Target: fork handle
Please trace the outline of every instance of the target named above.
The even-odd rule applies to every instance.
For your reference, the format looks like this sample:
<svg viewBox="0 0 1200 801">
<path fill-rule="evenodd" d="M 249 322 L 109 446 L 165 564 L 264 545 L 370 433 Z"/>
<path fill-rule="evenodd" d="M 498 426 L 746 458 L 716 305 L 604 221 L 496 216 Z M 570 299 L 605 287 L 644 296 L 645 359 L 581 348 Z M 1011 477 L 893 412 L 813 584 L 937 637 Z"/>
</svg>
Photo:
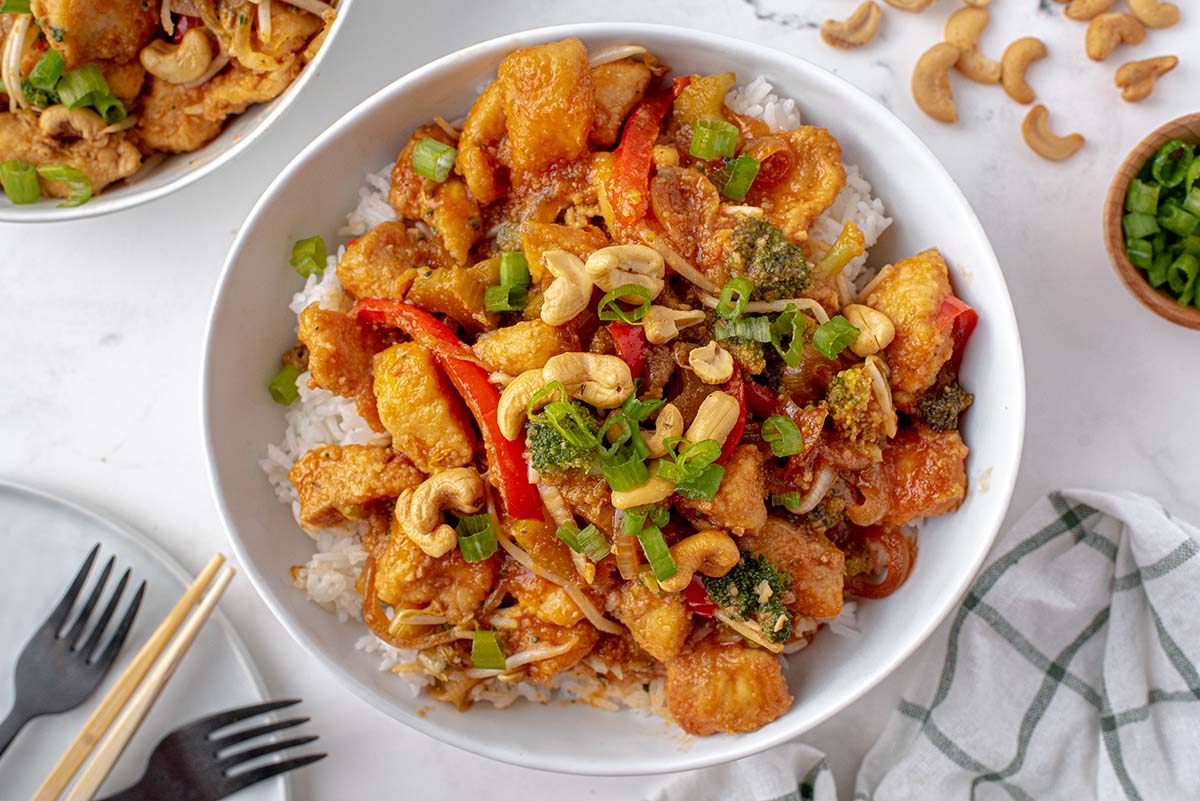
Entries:
<svg viewBox="0 0 1200 801">
<path fill-rule="evenodd" d="M 147 797 L 141 788 L 141 782 L 129 787 L 122 791 L 112 795 L 99 799 L 93 801 L 146 801 Z"/>
<path fill-rule="evenodd" d="M 0 756 L 2 756 L 22 728 L 34 717 L 15 705 L 0 725 Z"/>
</svg>

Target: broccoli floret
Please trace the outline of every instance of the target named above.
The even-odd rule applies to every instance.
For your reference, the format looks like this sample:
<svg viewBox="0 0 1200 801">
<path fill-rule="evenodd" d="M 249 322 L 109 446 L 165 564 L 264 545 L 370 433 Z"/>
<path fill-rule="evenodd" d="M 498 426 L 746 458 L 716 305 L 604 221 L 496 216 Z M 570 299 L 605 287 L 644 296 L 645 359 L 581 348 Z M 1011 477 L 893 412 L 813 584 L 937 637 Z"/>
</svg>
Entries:
<svg viewBox="0 0 1200 801">
<path fill-rule="evenodd" d="M 946 431 L 958 429 L 959 415 L 973 403 L 973 395 L 964 391 L 959 384 L 955 382 L 943 387 L 940 391 L 932 390 L 924 395 L 918 405 L 918 412 L 921 418 L 935 431 Z"/>
<path fill-rule="evenodd" d="M 725 265 L 731 277 L 744 276 L 754 284 L 756 299 L 771 300 L 797 297 L 809 285 L 811 268 L 800 247 L 788 241 L 780 230 L 764 220 L 747 217 L 739 221 L 731 236 L 731 249 Z"/>
<path fill-rule="evenodd" d="M 806 521 L 825 529 L 833 528 L 843 520 L 846 506 L 845 501 L 841 498 L 830 494 L 815 508 L 806 515 Z"/>
<path fill-rule="evenodd" d="M 790 638 L 793 630 L 792 620 L 782 601 L 782 596 L 791 589 L 791 579 L 762 556 L 743 552 L 739 563 L 722 578 L 706 578 L 705 582 L 710 598 L 730 616 L 758 626 L 770 642 L 783 642 Z"/>
<path fill-rule="evenodd" d="M 852 442 L 864 442 L 877 440 L 883 424 L 882 414 L 874 395 L 871 378 L 864 363 L 835 374 L 831 382 L 826 401 L 826 405 L 837 429 L 845 433 Z"/>
<path fill-rule="evenodd" d="M 539 472 L 543 472 L 588 467 L 594 459 L 594 450 L 573 446 L 543 415 L 535 415 L 526 424 L 528 458 L 532 467 Z M 571 403 L 579 411 L 583 419 L 591 422 L 591 428 L 593 435 L 598 430 L 591 409 L 576 400 Z"/>
</svg>

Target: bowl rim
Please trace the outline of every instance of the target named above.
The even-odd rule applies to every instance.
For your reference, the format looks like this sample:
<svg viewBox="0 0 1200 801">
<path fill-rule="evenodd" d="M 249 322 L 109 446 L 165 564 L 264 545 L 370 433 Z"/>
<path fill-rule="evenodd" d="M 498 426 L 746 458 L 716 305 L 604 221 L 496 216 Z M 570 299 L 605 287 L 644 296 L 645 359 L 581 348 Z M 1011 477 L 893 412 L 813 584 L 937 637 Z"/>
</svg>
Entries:
<svg viewBox="0 0 1200 801">
<path fill-rule="evenodd" d="M 294 156 L 258 199 L 239 230 L 222 267 L 211 302 L 201 358 L 200 407 L 209 487 L 230 545 L 259 596 L 286 631 L 314 658 L 339 678 L 342 685 L 378 711 L 423 734 L 466 751 L 517 766 L 565 774 L 600 776 L 652 775 L 710 767 L 759 753 L 798 737 L 845 709 L 891 674 L 921 646 L 958 605 L 989 554 L 1010 507 L 1023 450 L 1026 425 L 1026 379 L 1022 345 L 1011 295 L 988 236 L 966 197 L 942 163 L 907 124 L 871 96 L 837 74 L 798 56 L 742 39 L 697 29 L 650 23 L 598 22 L 562 24 L 506 33 L 454 51 L 397 78 L 355 106 Z M 999 511 L 985 542 L 970 564 L 964 564 L 957 585 L 909 644 L 874 666 L 858 688 L 800 726 L 763 727 L 752 740 L 749 736 L 727 737 L 728 748 L 718 753 L 696 756 L 685 754 L 664 768 L 636 758 L 597 764 L 580 759 L 568 761 L 527 750 L 507 748 L 470 737 L 461 729 L 432 725 L 424 718 L 385 702 L 373 687 L 357 679 L 294 621 L 269 591 L 270 581 L 248 558 L 222 491 L 216 463 L 216 431 L 212 423 L 209 388 L 216 369 L 213 327 L 235 261 L 259 218 L 264 215 L 293 172 L 324 148 L 325 144 L 373 113 L 375 106 L 431 74 L 483 52 L 576 36 L 582 38 L 616 35 L 697 38 L 750 55 L 796 62 L 818 79 L 836 83 L 842 91 L 859 96 L 893 119 L 898 137 L 909 139 L 907 144 L 922 151 L 944 176 L 958 201 L 970 212 L 968 221 L 1005 290 L 999 309 L 1009 317 L 1014 335 L 1016 377 L 1010 414 L 1019 435 L 1008 460 L 996 462 L 994 469 L 1012 477 L 1012 482 L 992 490 L 1000 493 Z"/>
<path fill-rule="evenodd" d="M 75 207 L 66 208 L 47 203 L 29 207 L 6 203 L 0 204 L 0 222 L 15 223 L 53 223 L 93 218 L 130 209 L 161 198 L 196 182 L 224 166 L 242 154 L 295 105 L 308 83 L 313 80 L 344 24 L 355 0 L 339 0 L 336 10 L 337 14 L 324 42 L 312 59 L 278 99 L 283 100 L 269 109 L 252 129 L 240 136 L 229 148 L 212 159 L 192 169 L 187 169 L 169 182 L 157 188 L 131 192 L 127 195 L 105 201 L 103 191 L 89 201 Z M 185 157 L 190 154 L 182 153 L 171 157 Z"/>
<path fill-rule="evenodd" d="M 1122 224 L 1125 194 L 1130 181 L 1135 177 L 1149 156 L 1168 140 L 1176 136 L 1180 128 L 1188 128 L 1195 131 L 1196 144 L 1200 144 L 1200 112 L 1195 112 L 1167 121 L 1150 132 L 1130 150 L 1114 176 L 1102 210 L 1102 221 L 1105 243 L 1114 271 L 1127 290 L 1145 307 L 1167 321 L 1186 328 L 1200 329 L 1200 309 L 1192 305 L 1184 306 L 1150 285 L 1143 272 L 1129 261 L 1125 251 Z"/>
</svg>

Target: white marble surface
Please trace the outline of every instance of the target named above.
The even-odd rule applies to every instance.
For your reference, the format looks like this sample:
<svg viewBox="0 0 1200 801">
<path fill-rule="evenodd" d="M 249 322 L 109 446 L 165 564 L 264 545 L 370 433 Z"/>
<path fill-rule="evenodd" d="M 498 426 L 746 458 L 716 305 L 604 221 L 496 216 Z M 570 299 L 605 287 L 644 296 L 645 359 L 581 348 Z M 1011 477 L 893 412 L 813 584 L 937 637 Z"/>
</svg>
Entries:
<svg viewBox="0 0 1200 801">
<path fill-rule="evenodd" d="M 1051 59 L 1034 66 L 1030 79 L 1058 130 L 1076 129 L 1088 136 L 1088 147 L 1062 165 L 1039 160 L 1022 142 L 1018 128 L 1024 111 L 995 88 L 955 81 L 962 123 L 947 127 L 922 116 L 909 98 L 909 74 L 918 54 L 935 41 L 955 2 L 941 0 L 919 17 L 887 8 L 879 37 L 865 49 L 844 54 L 821 45 L 814 26 L 826 15 L 849 13 L 853 0 L 676 2 L 550 0 L 416 3 L 361 0 L 322 74 L 282 123 L 225 170 L 156 204 L 109 217 L 57 226 L 0 226 L 0 282 L 6 294 L 0 325 L 0 475 L 58 491 L 118 515 L 148 533 L 192 569 L 226 543 L 208 492 L 198 418 L 199 361 L 209 300 L 222 260 L 240 222 L 267 183 L 300 147 L 355 103 L 403 72 L 467 44 L 517 29 L 570 21 L 635 20 L 682 24 L 750 39 L 816 61 L 870 92 L 919 132 L 959 182 L 986 227 L 1005 271 L 1023 334 L 1030 395 L 1025 456 L 1013 506 L 1018 513 L 1040 494 L 1059 485 L 1133 490 L 1153 494 L 1178 515 L 1200 519 L 1200 425 L 1197 421 L 1200 334 L 1172 326 L 1141 309 L 1113 276 L 1100 237 L 1100 207 L 1111 175 L 1127 149 L 1157 124 L 1197 108 L 1200 19 L 1194 13 L 1174 30 L 1153 32 L 1144 46 L 1125 49 L 1101 66 L 1083 56 L 1083 25 L 1066 20 L 1049 0 L 995 0 L 983 49 L 995 57 L 1017 35 L 1038 35 L 1050 45 Z M 457 751 L 394 724 L 345 691 L 290 640 L 243 580 L 223 604 L 241 630 L 275 694 L 303 696 L 332 757 L 297 782 L 296 798 L 335 801 L 401 792 L 407 797 L 512 799 L 558 796 L 607 799 L 642 797 L 663 780 L 570 778 L 511 768 Z M 903 685 L 903 670 L 806 739 L 829 753 L 843 790 Z M 1133 107 L 1122 102 L 1110 82 L 1120 61 L 1169 53 L 1184 59 L 1149 100 Z"/>
</svg>

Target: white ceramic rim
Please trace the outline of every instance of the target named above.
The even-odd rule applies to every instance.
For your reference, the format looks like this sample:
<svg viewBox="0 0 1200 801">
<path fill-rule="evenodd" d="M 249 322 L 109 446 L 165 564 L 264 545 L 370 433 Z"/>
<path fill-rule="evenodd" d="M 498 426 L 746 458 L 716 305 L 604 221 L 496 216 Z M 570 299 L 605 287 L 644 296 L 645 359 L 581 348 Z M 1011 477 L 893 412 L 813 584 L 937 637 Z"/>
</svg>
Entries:
<svg viewBox="0 0 1200 801">
<path fill-rule="evenodd" d="M 49 203 L 33 206 L 21 206 L 8 203 L 0 204 L 0 222 L 28 223 L 63 222 L 101 216 L 135 207 L 161 198 L 187 186 L 217 170 L 240 155 L 274 124 L 294 105 L 306 86 L 314 77 L 344 24 L 354 0 L 339 0 L 336 18 L 319 50 L 273 107 L 269 108 L 254 127 L 219 155 L 194 168 L 182 172 L 176 179 L 159 187 L 141 192 L 135 191 L 125 196 L 105 200 L 103 191 L 81 206 L 63 208 Z M 186 158 L 188 153 L 171 156 Z"/>
<path fill-rule="evenodd" d="M 291 622 L 266 589 L 268 581 L 247 558 L 219 486 L 207 388 L 215 366 L 211 326 L 228 274 L 254 223 L 275 200 L 290 173 L 312 157 L 329 141 L 374 113 L 374 106 L 386 97 L 407 92 L 408 85 L 455 62 L 480 55 L 481 51 L 508 51 L 519 41 L 548 41 L 573 36 L 584 37 L 626 34 L 632 40 L 642 33 L 670 36 L 689 35 L 704 37 L 731 50 L 753 51 L 755 57 L 800 62 L 815 73 L 811 78 L 831 82 L 875 106 L 895 121 L 898 135 L 927 156 L 934 168 L 940 171 L 969 215 L 973 231 L 983 243 L 990 263 L 1005 286 L 1005 310 L 1017 338 L 1016 358 L 1019 380 L 1013 412 L 1021 435 L 1007 464 L 1001 465 L 1014 476 L 1013 485 L 1003 488 L 1003 510 L 1009 508 L 1023 449 L 1026 420 L 1026 383 L 1022 349 L 1012 301 L 991 244 L 970 203 L 936 156 L 902 120 L 848 81 L 805 59 L 748 41 L 710 32 L 665 25 L 638 23 L 579 23 L 544 27 L 505 34 L 451 53 L 404 75 L 368 97 L 310 143 L 290 161 L 259 198 L 239 230 L 220 273 L 210 309 L 202 359 L 200 405 L 210 489 L 232 548 L 264 603 L 297 642 L 339 678 L 344 685 L 372 707 L 422 733 L 464 750 L 521 767 L 578 775 L 615 776 L 653 775 L 718 765 L 758 753 L 796 738 L 844 709 L 889 675 L 921 646 L 959 602 L 987 556 L 1005 517 L 1001 514 L 972 564 L 968 566 L 947 602 L 930 617 L 915 639 L 885 662 L 880 663 L 860 687 L 798 730 L 781 727 L 758 739 L 728 738 L 729 748 L 719 755 L 685 756 L 663 769 L 645 763 L 594 765 L 581 758 L 570 764 L 534 753 L 519 752 L 504 745 L 474 739 L 457 730 L 430 725 L 424 718 L 382 702 L 372 688 L 362 683 L 321 650 L 320 645 Z"/>
</svg>

